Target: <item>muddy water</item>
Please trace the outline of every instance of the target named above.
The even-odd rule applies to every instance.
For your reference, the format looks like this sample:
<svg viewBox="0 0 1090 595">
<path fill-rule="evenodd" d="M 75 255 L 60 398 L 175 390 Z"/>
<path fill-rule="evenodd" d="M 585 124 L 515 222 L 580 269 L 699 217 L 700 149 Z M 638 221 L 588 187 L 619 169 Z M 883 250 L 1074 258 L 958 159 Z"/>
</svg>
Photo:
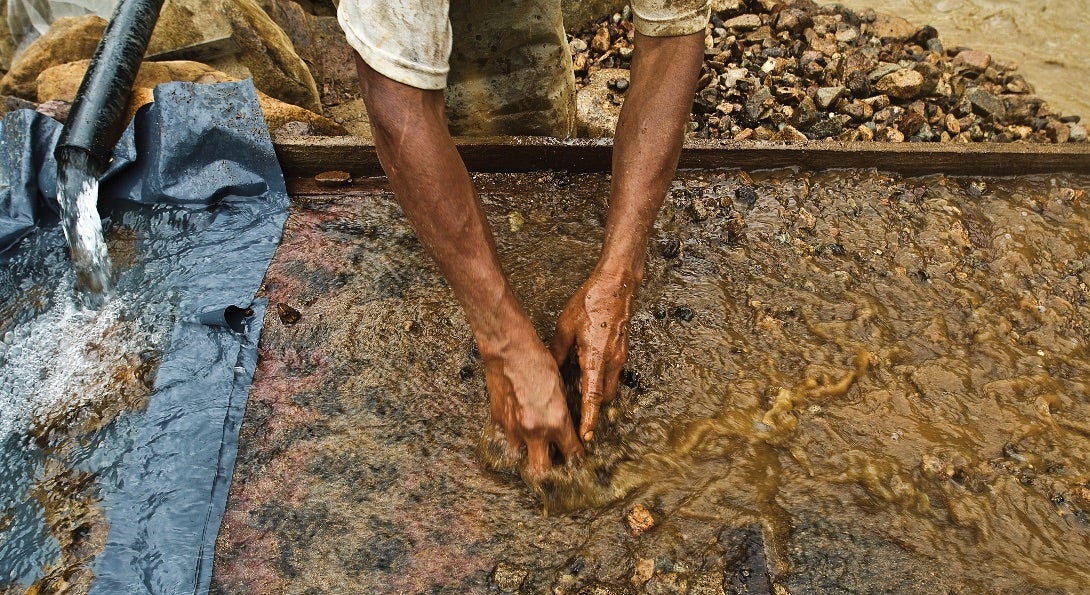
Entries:
<svg viewBox="0 0 1090 595">
<path fill-rule="evenodd" d="M 512 474 L 491 471 L 477 449 L 487 414 L 483 375 L 464 316 L 380 181 L 334 196 L 300 196 L 266 280 L 265 294 L 303 312 L 293 325 L 268 317 L 230 498 L 219 540 L 213 591 L 234 593 L 375 592 L 757 592 L 1082 592 L 1090 582 L 1090 363 L 1090 245 L 1087 177 L 1061 176 L 993 180 L 896 177 L 865 171 L 685 173 L 671 191 L 650 250 L 648 278 L 637 304 L 624 387 L 583 464 L 559 471 L 536 492 Z M 591 267 L 599 244 L 608 178 L 535 174 L 477 178 L 508 271 L 542 336 Z"/>
<path fill-rule="evenodd" d="M 839 0 L 839 4 L 857 10 L 872 8 L 881 13 L 901 16 L 916 24 L 930 24 L 936 28 L 946 46 L 963 45 L 991 53 L 998 60 L 1018 63 L 1022 74 L 1035 86 L 1037 93 L 1063 114 L 1090 116 L 1090 100 L 1082 83 L 1090 78 L 1090 16 L 1086 3 L 1061 0 L 897 0 Z"/>
</svg>

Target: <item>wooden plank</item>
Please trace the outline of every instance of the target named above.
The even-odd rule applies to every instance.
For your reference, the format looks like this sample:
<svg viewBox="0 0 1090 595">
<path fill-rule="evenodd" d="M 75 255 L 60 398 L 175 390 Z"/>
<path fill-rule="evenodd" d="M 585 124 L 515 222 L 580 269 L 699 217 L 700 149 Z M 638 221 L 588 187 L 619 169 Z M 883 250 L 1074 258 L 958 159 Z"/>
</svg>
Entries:
<svg viewBox="0 0 1090 595">
<path fill-rule="evenodd" d="M 813 170 L 844 168 L 871 168 L 910 175 L 934 174 L 1004 176 L 1056 172 L 1090 173 L 1090 144 L 969 143 L 841 143 L 818 141 L 791 144 L 753 141 L 690 141 L 685 145 L 680 164 L 683 169 L 736 169 L 750 170 L 789 167 Z M 610 170 L 612 147 L 611 139 L 557 139 L 538 137 L 459 138 L 456 142 L 468 169 L 475 172 L 520 172 L 550 170 L 564 170 L 576 172 L 605 172 Z M 286 177 L 307 177 L 332 169 L 348 171 L 354 176 L 383 175 L 374 146 L 369 140 L 352 137 L 276 137 L 274 145 Z"/>
</svg>

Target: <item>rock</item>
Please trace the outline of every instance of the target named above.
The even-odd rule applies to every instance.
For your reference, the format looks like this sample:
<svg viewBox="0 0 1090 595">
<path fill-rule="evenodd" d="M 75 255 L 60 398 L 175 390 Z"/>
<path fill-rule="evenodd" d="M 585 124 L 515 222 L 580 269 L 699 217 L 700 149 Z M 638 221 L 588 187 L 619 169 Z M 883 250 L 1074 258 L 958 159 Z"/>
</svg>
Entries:
<svg viewBox="0 0 1090 595">
<path fill-rule="evenodd" d="M 609 51 L 612 45 L 608 28 L 603 26 L 604 27 L 599 28 L 594 38 L 590 43 L 590 48 L 603 53 Z"/>
<path fill-rule="evenodd" d="M 873 92 L 871 83 L 867 73 L 860 71 L 856 71 L 847 78 L 846 86 L 853 96 L 860 99 L 870 96 Z"/>
<path fill-rule="evenodd" d="M 52 118 L 62 123 L 66 122 L 71 109 L 71 102 L 60 100 L 49 100 L 38 105 L 36 111 Z"/>
<path fill-rule="evenodd" d="M 1074 123 L 1069 123 L 1069 133 L 1068 142 L 1086 142 L 1088 137 L 1086 128 L 1082 124 Z"/>
<path fill-rule="evenodd" d="M 570 49 L 573 53 L 581 53 L 587 51 L 589 45 L 584 40 L 578 37 L 574 37 L 571 41 L 569 45 Z"/>
<path fill-rule="evenodd" d="M 252 77 L 256 88 L 277 99 L 321 114 L 322 108 L 317 86 L 307 66 L 295 51 L 290 38 L 264 11 L 255 0 L 166 0 L 148 48 L 148 56 L 179 56 L 178 52 L 215 41 L 222 41 L 222 47 L 236 51 L 227 51 L 206 60 L 208 64 L 238 79 Z"/>
<path fill-rule="evenodd" d="M 760 16 L 755 14 L 743 14 L 723 22 L 723 27 L 730 31 L 739 32 L 744 32 L 753 31 L 759 28 L 762 24 Z"/>
<path fill-rule="evenodd" d="M 921 115 L 915 112 L 910 111 L 905 113 L 898 124 L 898 128 L 905 136 L 910 137 L 918 134 L 927 124 L 925 118 Z"/>
<path fill-rule="evenodd" d="M 753 205 L 757 204 L 757 191 L 752 188 L 754 187 L 747 184 L 743 184 L 734 190 L 734 200 L 736 200 L 743 206 L 748 209 L 753 208 Z"/>
<path fill-rule="evenodd" d="M 871 82 L 875 82 L 888 75 L 903 68 L 897 64 L 883 62 L 870 71 L 868 76 Z"/>
<path fill-rule="evenodd" d="M 788 31 L 793 35 L 797 35 L 801 34 L 803 30 L 813 25 L 813 21 L 809 13 L 803 10 L 795 8 L 787 8 L 779 12 L 774 19 L 774 26 L 777 31 Z"/>
<path fill-rule="evenodd" d="M 843 23 L 841 23 L 837 28 L 835 35 L 836 42 L 848 44 L 855 41 L 859 36 L 859 31 L 856 27 Z"/>
<path fill-rule="evenodd" d="M 628 526 L 629 532 L 632 537 L 638 537 L 645 532 L 655 526 L 655 521 L 649 510 L 641 504 L 635 504 L 626 516 L 626 521 Z"/>
<path fill-rule="evenodd" d="M 236 79 L 207 65 L 196 62 L 184 61 L 168 61 L 164 62 L 142 62 L 133 85 L 134 88 L 153 88 L 158 84 L 170 81 L 181 81 L 207 83 L 232 81 Z M 37 101 L 42 102 L 54 100 L 74 101 L 77 91 L 91 61 L 86 59 L 48 68 L 37 78 Z"/>
<path fill-rule="evenodd" d="M 327 187 L 334 187 L 346 185 L 352 181 L 352 175 L 348 172 L 337 170 L 331 170 L 317 174 L 314 178 L 315 182 L 320 186 Z"/>
<path fill-rule="evenodd" d="M 39 74 L 51 67 L 79 60 L 91 58 L 105 30 L 107 23 L 105 19 L 95 16 L 61 18 L 55 21 L 47 32 L 29 45 L 11 66 L 11 70 L 0 81 L 0 95 L 13 95 L 33 101 L 37 96 L 36 82 Z"/>
<path fill-rule="evenodd" d="M 817 90 L 815 96 L 815 101 L 818 107 L 823 110 L 829 110 L 845 91 L 845 87 L 841 86 L 835 86 L 833 87 L 822 87 Z"/>
<path fill-rule="evenodd" d="M 276 310 L 279 318 L 283 324 L 290 325 L 296 324 L 301 318 L 301 313 L 290 305 L 281 302 L 276 304 Z"/>
<path fill-rule="evenodd" d="M 9 27 L 7 20 L 7 0 L 0 0 L 0 75 L 7 72 L 11 67 L 16 48 L 14 37 Z"/>
<path fill-rule="evenodd" d="M 961 131 L 961 126 L 957 117 L 954 114 L 950 113 L 945 116 L 944 125 L 947 131 L 952 135 L 957 136 Z"/>
<path fill-rule="evenodd" d="M 809 137 L 816 139 L 835 137 L 841 133 L 844 127 L 843 122 L 839 117 L 834 116 L 826 118 L 821 118 L 809 131 Z"/>
<path fill-rule="evenodd" d="M 874 137 L 874 133 L 868 126 L 864 125 L 859 125 L 856 130 L 859 132 L 859 140 L 867 142 L 873 141 Z"/>
<path fill-rule="evenodd" d="M 0 97 L 0 114 L 21 109 L 35 109 L 35 104 L 32 102 L 21 98 L 9 96 Z"/>
<path fill-rule="evenodd" d="M 902 17 L 879 14 L 871 25 L 871 29 L 875 37 L 878 37 L 882 42 L 887 43 L 895 41 L 905 41 L 911 39 L 915 34 L 918 28 Z"/>
<path fill-rule="evenodd" d="M 973 111 L 980 115 L 993 118 L 997 120 L 1002 120 L 1006 114 L 1005 106 L 1001 100 L 984 89 L 980 87 L 972 87 L 966 91 L 965 96 L 971 104 Z"/>
<path fill-rule="evenodd" d="M 1067 124 L 1053 120 L 1046 125 L 1046 133 L 1051 141 L 1057 143 L 1065 143 L 1070 139 L 1071 129 Z"/>
<path fill-rule="evenodd" d="M 799 130 L 808 130 L 818 120 L 818 112 L 814 102 L 808 95 L 801 100 L 790 121 Z"/>
<path fill-rule="evenodd" d="M 894 98 L 905 100 L 915 98 L 920 92 L 924 83 L 924 78 L 920 73 L 910 69 L 900 69 L 882 77 L 875 85 L 875 90 Z"/>
<path fill-rule="evenodd" d="M 307 66 L 316 84 L 323 106 L 339 105 L 360 95 L 355 59 L 356 52 L 349 44 L 335 16 L 318 16 L 307 12 L 294 0 L 276 0 L 266 11 L 273 20 L 287 35 L 295 52 Z"/>
<path fill-rule="evenodd" d="M 773 140 L 788 142 L 802 142 L 808 140 L 808 137 L 797 129 L 790 125 L 786 125 L 779 131 L 773 135 Z"/>
<path fill-rule="evenodd" d="M 970 49 L 959 51 L 959 53 L 952 59 L 951 64 L 956 67 L 961 66 L 977 71 L 982 72 L 988 68 L 991 64 L 992 60 L 990 55 L 984 52 Z"/>
<path fill-rule="evenodd" d="M 634 567 L 633 575 L 631 581 L 637 585 L 641 585 L 649 581 L 653 575 L 655 567 L 655 561 L 650 558 L 644 558 L 637 561 Z"/>
<path fill-rule="evenodd" d="M 726 14 L 727 16 L 737 14 L 746 8 L 745 0 L 712 0 L 711 5 L 712 11 L 717 14 Z"/>
<path fill-rule="evenodd" d="M 185 61 L 169 61 L 165 62 L 144 62 L 138 71 L 126 118 L 131 119 L 137 109 L 153 100 L 152 89 L 155 85 L 174 80 L 203 83 L 213 83 L 237 80 L 227 74 L 200 63 Z M 339 136 L 348 134 L 344 127 L 329 119 L 301 107 L 283 102 L 258 91 L 258 100 L 264 114 L 269 130 L 277 130 L 289 122 L 304 122 L 312 134 L 326 136 Z M 53 99 L 72 101 L 89 64 L 89 59 L 49 69 L 39 77 L 39 88 L 43 95 L 42 101 Z"/>
<path fill-rule="evenodd" d="M 529 575 L 529 570 L 523 566 L 512 564 L 505 562 L 501 562 L 497 564 L 492 573 L 492 581 L 501 592 L 510 593 L 516 593 L 520 591 L 524 582 Z"/>
<path fill-rule="evenodd" d="M 850 116 L 855 120 L 860 122 L 871 118 L 874 112 L 872 107 L 868 104 L 859 100 L 854 100 L 843 109 L 843 113 L 844 113 Z"/>
<path fill-rule="evenodd" d="M 609 87 L 610 81 L 621 78 L 626 78 L 630 75 L 628 69 L 600 69 L 591 74 L 585 86 L 578 91 L 576 98 L 576 124 L 577 132 L 580 137 L 601 138 L 599 137 L 613 137 L 622 102 L 619 97 Z"/>
<path fill-rule="evenodd" d="M 313 136 L 314 134 L 309 124 L 301 121 L 290 121 L 270 132 L 277 137 L 294 137 Z"/>
<path fill-rule="evenodd" d="M 930 95 L 934 93 L 942 76 L 942 70 L 938 67 L 927 62 L 920 62 L 913 66 L 914 70 L 922 75 L 924 80 L 920 93 L 923 95 Z"/>
</svg>

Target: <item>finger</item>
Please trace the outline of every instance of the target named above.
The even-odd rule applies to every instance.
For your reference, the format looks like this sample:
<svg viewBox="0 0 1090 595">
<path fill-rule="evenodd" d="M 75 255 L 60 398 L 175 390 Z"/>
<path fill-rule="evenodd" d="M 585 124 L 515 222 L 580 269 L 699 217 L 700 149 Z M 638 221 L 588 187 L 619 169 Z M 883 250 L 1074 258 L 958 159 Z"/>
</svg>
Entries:
<svg viewBox="0 0 1090 595">
<path fill-rule="evenodd" d="M 604 386 L 603 363 L 601 356 L 591 352 L 586 355 L 580 354 L 582 407 L 579 434 L 582 438 L 584 443 L 589 442 L 593 437 L 593 432 L 597 424 Z"/>
<path fill-rule="evenodd" d="M 581 458 L 585 452 L 582 443 L 581 443 L 573 425 L 570 420 L 566 420 L 566 422 L 562 428 L 558 430 L 556 437 L 556 442 L 561 451 L 566 461 L 570 463 Z"/>
<path fill-rule="evenodd" d="M 567 359 L 575 339 L 575 330 L 573 325 L 568 324 L 564 316 L 562 315 L 556 326 L 553 338 L 550 346 L 550 350 L 556 362 L 558 367 L 562 367 Z"/>
<path fill-rule="evenodd" d="M 528 456 L 527 461 L 527 470 L 530 476 L 536 480 L 543 478 L 547 471 L 551 466 L 547 442 L 541 439 L 526 440 Z"/>
</svg>

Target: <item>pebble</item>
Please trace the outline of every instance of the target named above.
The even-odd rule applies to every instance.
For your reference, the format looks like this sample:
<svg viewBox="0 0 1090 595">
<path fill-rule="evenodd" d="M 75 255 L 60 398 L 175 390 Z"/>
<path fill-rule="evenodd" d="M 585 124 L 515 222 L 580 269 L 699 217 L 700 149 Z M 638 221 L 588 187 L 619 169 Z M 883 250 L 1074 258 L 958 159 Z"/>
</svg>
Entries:
<svg viewBox="0 0 1090 595">
<path fill-rule="evenodd" d="M 754 188 L 748 185 L 740 185 L 735 191 L 735 198 L 743 205 L 747 208 L 751 208 L 756 203 L 758 196 Z"/>
<path fill-rule="evenodd" d="M 632 537 L 638 537 L 656 525 L 653 515 L 643 504 L 635 504 L 626 516 L 626 521 L 628 526 L 629 532 Z"/>
<path fill-rule="evenodd" d="M 947 53 L 934 27 L 913 25 L 901 17 L 876 14 L 873 10 L 852 11 L 839 6 L 772 0 L 749 2 L 734 1 L 731 9 L 724 0 L 717 2 L 705 40 L 705 62 L 687 133 L 695 138 L 733 138 L 737 140 L 780 140 L 833 138 L 845 141 L 932 142 L 1087 142 L 1086 130 L 1076 117 L 1056 113 L 1038 98 L 1015 64 L 998 62 L 985 52 L 962 47 Z M 580 85 L 602 67 L 627 67 L 632 50 L 624 35 L 631 30 L 630 12 L 621 12 L 619 23 L 614 14 L 578 29 L 570 42 L 577 81 Z M 914 111 L 924 118 L 901 119 L 905 111 Z M 620 34 L 615 46 L 610 31 Z"/>
<path fill-rule="evenodd" d="M 276 310 L 279 318 L 282 323 L 288 325 L 295 325 L 301 318 L 301 313 L 291 306 L 285 303 L 276 303 Z"/>
<path fill-rule="evenodd" d="M 678 319 L 685 322 L 689 322 L 693 319 L 694 315 L 693 310 L 689 307 L 684 305 L 680 305 L 675 308 L 674 312 L 674 316 Z"/>
<path fill-rule="evenodd" d="M 334 187 L 346 185 L 351 182 L 352 178 L 350 173 L 338 170 L 331 170 L 320 173 L 314 177 L 315 182 L 320 186 L 325 187 Z"/>
</svg>

